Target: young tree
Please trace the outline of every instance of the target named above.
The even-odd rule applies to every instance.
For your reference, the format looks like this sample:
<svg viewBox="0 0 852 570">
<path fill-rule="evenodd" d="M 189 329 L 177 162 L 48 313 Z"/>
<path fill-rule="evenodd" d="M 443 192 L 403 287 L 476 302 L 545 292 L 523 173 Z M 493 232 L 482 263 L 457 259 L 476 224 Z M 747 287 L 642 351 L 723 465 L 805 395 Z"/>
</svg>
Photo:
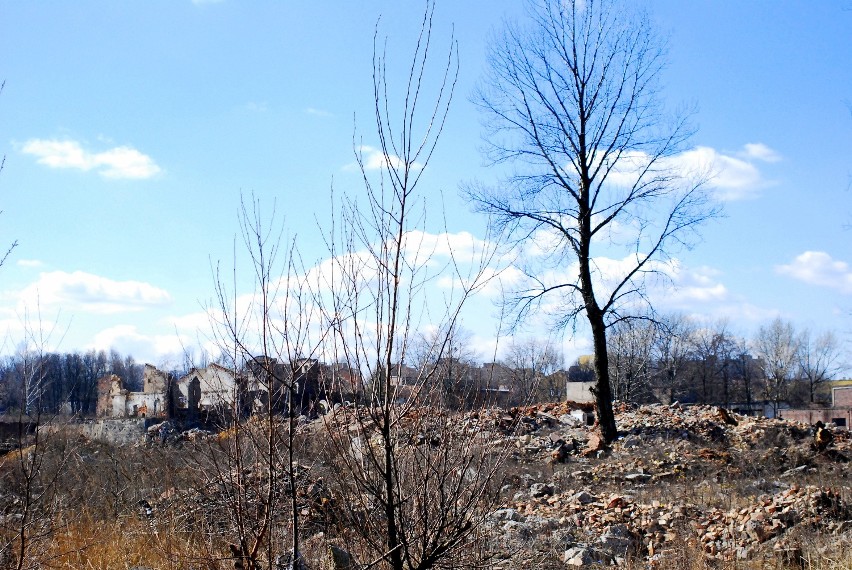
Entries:
<svg viewBox="0 0 852 570">
<path fill-rule="evenodd" d="M 832 379 L 842 368 L 840 360 L 840 344 L 835 334 L 831 331 L 826 331 L 818 336 L 814 337 L 810 330 L 805 330 L 800 334 L 799 343 L 798 361 L 802 378 L 807 384 L 809 403 L 814 405 L 819 387 L 824 383 Z"/>
<path fill-rule="evenodd" d="M 612 386 L 612 394 L 615 399 L 630 402 L 643 402 L 649 400 L 653 367 L 653 348 L 657 334 L 657 328 L 651 320 L 623 320 L 613 327 L 608 339 L 608 359 L 610 367 L 610 379 Z"/>
<path fill-rule="evenodd" d="M 46 381 L 50 367 L 55 367 L 55 359 L 50 359 L 46 348 L 51 344 L 55 327 L 45 328 L 39 313 L 37 322 L 30 321 L 27 313 L 23 320 L 24 338 L 15 357 L 15 373 L 19 378 L 21 394 L 17 418 L 18 432 L 15 438 L 15 449 L 0 460 L 0 486 L 8 495 L 4 498 L 13 509 L 0 518 L 0 557 L 7 567 L 17 570 L 43 568 L 51 562 L 48 551 L 57 528 L 76 517 L 75 513 L 60 512 L 66 507 L 59 498 L 59 482 L 79 444 L 65 433 L 56 413 L 59 403 L 47 404 L 49 387 Z"/>
<path fill-rule="evenodd" d="M 563 355 L 550 341 L 531 338 L 523 339 L 514 338 L 509 344 L 505 365 L 513 370 L 514 388 L 518 395 L 515 401 L 524 402 L 538 394 L 547 401 L 559 400 L 564 396 L 565 378 L 555 373 L 563 367 L 564 363 Z"/>
<path fill-rule="evenodd" d="M 795 379 L 798 369 L 799 340 L 791 323 L 784 321 L 779 317 L 766 326 L 761 326 L 757 332 L 753 342 L 756 356 L 761 360 L 765 382 L 764 390 L 767 397 L 772 403 L 776 415 L 782 401 L 786 399 L 790 383 Z"/>
<path fill-rule="evenodd" d="M 12 251 L 18 244 L 17 239 L 10 244 L 10 245 L 6 251 L 0 256 L 0 266 L 2 266 L 5 262 Z M 0 174 L 5 166 L 5 154 L 0 157 Z M 5 80 L 2 82 L 0 82 L 0 95 L 5 87 Z"/>
<path fill-rule="evenodd" d="M 230 555 L 236 567 L 248 570 L 275 569 L 288 564 L 291 570 L 302 568 L 299 490 L 308 475 L 306 463 L 299 463 L 298 420 L 304 411 L 305 371 L 313 365 L 323 338 L 319 309 L 296 245 L 283 240 L 284 225 L 277 226 L 273 209 L 268 222 L 260 204 L 253 199 L 250 204 L 242 203 L 239 217 L 243 250 L 247 257 L 247 273 L 240 273 L 240 256 L 235 256 L 231 283 L 218 266 L 215 270 L 215 301 L 210 310 L 212 339 L 221 350 L 223 363 L 236 377 L 219 404 L 225 420 L 231 420 L 222 436 L 201 444 L 203 454 L 192 456 L 210 502 L 219 506 L 220 533 L 230 544 Z M 237 295 L 237 274 L 253 276 L 252 291 L 245 295 Z"/>
<path fill-rule="evenodd" d="M 627 4 L 608 0 L 530 0 L 528 26 L 509 25 L 490 50 L 490 72 L 477 99 L 488 117 L 486 147 L 494 163 L 511 162 L 516 169 L 500 188 L 470 187 L 469 194 L 480 210 L 493 214 L 498 228 L 509 232 L 518 241 L 547 240 L 537 267 L 527 267 L 529 281 L 510 301 L 520 316 L 549 299 L 557 326 L 575 325 L 584 314 L 592 334 L 595 358 L 596 398 L 602 437 L 611 442 L 617 434 L 611 401 L 610 370 L 607 354 L 607 329 L 637 310 L 628 302 L 643 298 L 644 276 L 659 269 L 675 246 L 689 245 L 696 226 L 714 214 L 699 179 L 692 179 L 673 168 L 670 157 L 682 149 L 691 131 L 682 116 L 667 122 L 660 108 L 658 78 L 665 61 L 664 52 L 646 16 L 633 16 Z M 598 261 L 598 256 L 624 247 L 620 271 L 606 271 Z M 619 235 L 622 229 L 630 229 L 632 236 Z"/>
<path fill-rule="evenodd" d="M 373 74 L 375 125 L 382 159 L 379 169 L 371 169 L 356 145 L 356 158 L 361 168 L 365 192 L 361 201 L 345 201 L 340 225 L 329 237 L 333 260 L 327 280 L 330 290 L 327 313 L 335 332 L 334 357 L 373 381 L 365 402 L 340 412 L 352 420 L 340 424 L 328 416 L 329 439 L 335 447 L 331 460 L 339 476 L 334 480 L 335 495 L 347 498 L 341 505 L 342 533 L 362 563 L 396 570 L 477 567 L 483 562 L 478 535 L 491 503 L 490 485 L 498 464 L 491 451 L 478 444 L 471 430 L 461 430 L 440 406 L 445 394 L 435 380 L 441 376 L 440 361 L 456 356 L 450 353 L 462 302 L 483 283 L 481 266 L 471 274 L 455 275 L 459 295 L 438 310 L 429 307 L 424 295 L 433 278 L 429 273 L 430 249 L 423 243 L 425 196 L 420 186 L 447 117 L 457 74 L 457 44 L 452 40 L 443 66 L 434 71 L 430 61 L 433 6 L 429 1 L 401 91 L 390 80 L 386 48 L 374 42 Z M 423 364 L 416 369 L 410 386 L 411 398 L 398 405 L 396 395 L 399 364 L 408 361 L 417 331 L 429 325 L 442 332 L 428 338 Z M 449 270 L 460 267 L 451 261 Z"/>
</svg>

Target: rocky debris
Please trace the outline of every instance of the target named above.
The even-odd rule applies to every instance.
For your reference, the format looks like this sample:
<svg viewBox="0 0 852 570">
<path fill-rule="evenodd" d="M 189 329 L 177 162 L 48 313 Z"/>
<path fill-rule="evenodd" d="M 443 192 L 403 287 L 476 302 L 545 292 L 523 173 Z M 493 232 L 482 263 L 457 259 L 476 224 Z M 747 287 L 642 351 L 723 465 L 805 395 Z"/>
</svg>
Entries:
<svg viewBox="0 0 852 570">
<path fill-rule="evenodd" d="M 194 442 L 210 438 L 219 437 L 214 432 L 196 427 L 185 429 L 178 423 L 170 421 L 163 421 L 147 428 L 145 438 L 148 443 L 158 442 L 164 444 L 174 444 L 184 441 Z"/>
<path fill-rule="evenodd" d="M 589 537 L 588 541 L 567 551 L 563 558 L 570 565 L 583 565 L 602 562 L 602 552 L 611 560 L 633 553 L 650 556 L 664 551 L 678 541 L 696 540 L 707 555 L 718 558 L 730 557 L 731 552 L 744 559 L 769 540 L 783 538 L 791 528 L 803 526 L 821 532 L 838 534 L 852 530 L 852 506 L 835 490 L 809 486 L 793 486 L 776 494 L 761 496 L 752 504 L 739 509 L 704 509 L 692 504 L 665 504 L 659 501 L 641 503 L 626 495 L 595 496 L 589 490 L 569 491 L 549 496 L 533 496 L 530 500 L 513 503 L 511 507 L 499 510 L 501 520 L 527 521 L 534 516 L 553 523 L 554 528 L 574 528 Z M 782 541 L 780 548 L 787 548 Z"/>
<path fill-rule="evenodd" d="M 504 508 L 494 511 L 491 515 L 491 519 L 498 521 L 509 521 L 522 522 L 526 519 L 517 510 L 510 508 Z"/>
<path fill-rule="evenodd" d="M 554 495 L 555 490 L 553 484 L 539 483 L 534 483 L 530 488 L 530 496 L 534 498 L 540 498 Z"/>
<path fill-rule="evenodd" d="M 796 485 L 775 495 L 760 497 L 757 503 L 738 510 L 724 511 L 712 511 L 692 524 L 706 553 L 716 556 L 734 549 L 741 553 L 748 553 L 749 549 L 783 535 L 791 528 L 798 525 L 806 526 L 821 532 L 834 533 L 847 527 L 846 522 L 852 519 L 852 508 L 836 490 L 819 488 L 814 486 L 800 487 Z"/>
<path fill-rule="evenodd" d="M 563 558 L 566 565 L 573 567 L 580 567 L 594 565 L 607 565 L 611 562 L 612 557 L 605 553 L 586 546 L 576 546 L 565 551 Z"/>
<path fill-rule="evenodd" d="M 601 548 L 608 552 L 622 557 L 626 556 L 631 549 L 635 548 L 636 542 L 635 538 L 626 524 L 615 524 L 606 528 L 603 535 L 597 541 Z"/>
<path fill-rule="evenodd" d="M 852 512 L 848 503 L 850 492 L 801 484 L 814 474 L 832 469 L 846 477 L 841 457 L 852 450 L 849 432 L 825 427 L 832 435 L 831 445 L 819 454 L 812 449 L 813 427 L 792 422 L 742 416 L 717 407 L 654 404 L 646 406 L 615 405 L 620 437 L 606 447 L 595 428 L 583 420 L 589 410 L 567 402 L 515 408 L 479 410 L 459 414 L 425 407 L 415 408 L 399 422 L 399 445 L 441 449 L 460 433 L 475 445 L 508 455 L 507 470 L 516 469 L 501 490 L 502 505 L 488 516 L 486 526 L 502 552 L 526 552 L 545 539 L 549 555 L 565 566 L 620 565 L 627 559 L 643 558 L 653 565 L 664 559 L 668 552 L 692 543 L 710 558 L 749 558 L 768 551 L 795 561 L 797 545 L 791 539 L 797 530 L 808 529 L 827 534 L 852 533 Z M 318 438 L 336 434 L 363 453 L 382 442 L 377 438 L 375 424 L 363 408 L 344 405 L 330 408 L 320 419 L 298 425 L 299 432 Z M 312 468 L 297 468 L 300 510 L 306 532 L 313 532 L 334 520 L 341 501 Z M 181 504 L 195 505 L 182 516 L 210 519 L 221 506 L 216 498 L 234 490 L 212 486 L 181 498 Z M 689 500 L 689 490 L 708 484 L 730 489 L 733 481 L 749 481 L 746 488 L 716 501 Z M 172 426 L 162 424 L 149 429 L 149 438 L 185 438 Z M 241 474 L 241 481 L 263 481 L 264 472 Z M 666 484 L 682 490 L 668 501 Z M 199 431 L 193 438 L 208 437 Z"/>
<path fill-rule="evenodd" d="M 852 446 L 849 432 L 833 429 L 831 447 L 819 454 L 810 448 L 814 430 L 809 426 L 789 421 L 741 416 L 714 407 L 672 405 L 616 406 L 620 438 L 606 449 L 593 429 L 564 423 L 556 413 L 557 422 L 530 424 L 523 436 L 517 435 L 519 453 L 512 459 L 519 466 L 570 464 L 577 466 L 553 473 L 554 493 L 535 493 L 531 490 L 544 488 L 528 482 L 530 494 L 516 494 L 503 511 L 514 513 L 513 524 L 533 527 L 535 536 L 555 536 L 568 529 L 573 537 L 560 559 L 567 565 L 618 564 L 627 557 L 642 557 L 655 565 L 686 543 L 694 544 L 710 558 L 750 558 L 769 551 L 781 559 L 795 560 L 802 550 L 791 539 L 804 529 L 830 535 L 852 533 L 852 512 L 848 503 L 849 491 L 792 483 L 821 471 L 848 477 L 843 461 Z M 688 488 L 688 481 L 709 482 L 722 488 L 724 481 L 743 481 L 745 475 L 761 475 L 778 478 L 773 481 L 754 480 L 728 500 L 738 506 L 725 509 L 689 501 L 638 500 L 636 491 L 647 487 L 652 496 L 666 497 L 659 485 L 668 484 Z M 534 409 L 523 412 L 525 417 L 541 418 Z M 564 447 L 567 441 L 577 442 L 577 446 Z"/>
</svg>

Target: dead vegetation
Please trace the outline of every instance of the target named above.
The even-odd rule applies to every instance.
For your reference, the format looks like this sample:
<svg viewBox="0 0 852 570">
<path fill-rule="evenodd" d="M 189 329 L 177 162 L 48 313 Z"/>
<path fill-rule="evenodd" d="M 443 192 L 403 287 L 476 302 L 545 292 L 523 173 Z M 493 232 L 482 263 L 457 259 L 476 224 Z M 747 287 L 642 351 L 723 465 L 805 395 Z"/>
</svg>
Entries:
<svg viewBox="0 0 852 570">
<path fill-rule="evenodd" d="M 442 536 L 433 521 L 468 523 L 461 538 L 489 568 L 560 568 L 601 564 L 634 568 L 849 568 L 852 563 L 844 547 L 852 536 L 852 490 L 847 459 L 852 452 L 848 431 L 834 431 L 832 445 L 818 452 L 811 427 L 784 421 L 734 416 L 738 425 L 727 423 L 714 407 L 617 406 L 621 437 L 611 446 L 593 450 L 595 428 L 580 424 L 563 403 L 513 409 L 450 413 L 427 408 L 413 409 L 398 431 L 400 485 L 411 485 L 403 515 L 411 518 L 411 547 Z M 80 439 L 43 441 L 40 448 L 11 452 L 0 459 L 0 531 L 2 568 L 76 568 L 215 569 L 238 568 L 239 560 L 228 549 L 239 536 L 227 503 L 236 490 L 225 487 L 220 473 L 200 468 L 210 457 L 209 446 L 221 447 L 229 433 L 175 439 L 165 444 L 154 438 L 125 448 Z M 294 470 L 303 568 L 367 568 L 381 545 L 370 546 L 361 530 L 382 524 L 382 507 L 351 481 L 352 467 L 341 468 L 340 462 L 358 458 L 353 452 L 368 453 L 369 435 L 342 455 L 334 435 L 362 430 L 353 408 L 342 407 L 324 417 L 299 423 L 294 448 L 301 451 Z M 32 460 L 35 452 L 46 473 L 57 473 L 46 506 L 30 507 L 30 547 L 21 561 L 19 528 L 27 490 L 19 462 Z M 463 467 L 452 461 L 455 440 L 506 460 Z M 488 485 L 467 486 L 482 491 L 478 496 L 450 493 L 456 485 L 499 463 Z M 439 517 L 450 505 L 440 497 L 451 497 L 470 517 Z M 278 480 L 274 504 L 289 505 L 289 481 Z M 270 540 L 286 540 L 288 513 L 271 514 L 280 527 Z M 244 472 L 239 480 L 261 489 L 266 472 Z M 265 501 L 254 500 L 248 487 L 241 495 L 247 508 Z M 435 567 L 469 567 L 461 557 Z M 442 472 L 435 455 L 446 457 L 448 469 Z M 283 568 L 291 562 L 280 558 L 268 567 Z M 41 493 L 45 488 L 36 482 L 30 492 Z M 417 470 L 428 464 L 432 474 Z"/>
</svg>

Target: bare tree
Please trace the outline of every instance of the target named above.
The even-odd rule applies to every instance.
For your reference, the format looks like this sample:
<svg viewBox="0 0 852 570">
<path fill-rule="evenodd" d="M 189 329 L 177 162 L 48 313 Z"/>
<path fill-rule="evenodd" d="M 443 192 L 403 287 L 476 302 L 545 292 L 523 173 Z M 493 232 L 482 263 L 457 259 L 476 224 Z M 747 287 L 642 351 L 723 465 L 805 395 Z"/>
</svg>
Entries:
<svg viewBox="0 0 852 570">
<path fill-rule="evenodd" d="M 648 320 L 623 320 L 612 328 L 608 340 L 608 359 L 610 367 L 610 379 L 612 387 L 612 394 L 615 399 L 630 402 L 643 402 L 649 400 L 653 370 L 653 349 L 657 335 L 657 328 L 653 322 Z"/>
<path fill-rule="evenodd" d="M 753 355 L 748 344 L 747 339 L 743 338 L 736 339 L 733 354 L 733 363 L 734 375 L 739 385 L 739 393 L 742 401 L 745 405 L 745 409 L 748 414 L 755 414 L 754 403 L 762 374 L 758 361 Z"/>
<path fill-rule="evenodd" d="M 284 225 L 276 226 L 274 208 L 268 222 L 259 203 L 253 199 L 250 205 L 241 204 L 240 221 L 242 243 L 248 256 L 248 273 L 254 276 L 252 293 L 241 297 L 236 294 L 237 259 L 235 255 L 232 283 L 217 266 L 215 274 L 216 301 L 211 310 L 213 338 L 221 350 L 226 364 L 235 374 L 235 382 L 221 407 L 232 423 L 226 435 L 208 443 L 207 454 L 201 456 L 206 482 L 215 499 L 223 501 L 223 515 L 229 523 L 225 534 L 231 542 L 230 553 L 240 568 L 252 570 L 279 568 L 287 561 L 291 568 L 301 568 L 299 484 L 304 484 L 308 475 L 304 464 L 300 464 L 297 444 L 299 417 L 306 411 L 307 373 L 319 368 L 315 358 L 323 339 L 319 310 L 295 242 L 283 241 Z"/>
<path fill-rule="evenodd" d="M 691 337 L 691 350 L 693 358 L 692 371 L 692 378 L 700 385 L 700 402 L 705 403 L 722 404 L 727 408 L 730 404 L 732 392 L 732 364 L 737 342 L 730 332 L 728 322 L 723 319 L 702 327 L 696 328 Z"/>
<path fill-rule="evenodd" d="M 842 368 L 840 358 L 840 344 L 835 334 L 831 331 L 827 331 L 815 337 L 810 330 L 806 330 L 801 333 L 799 340 L 798 362 L 802 378 L 807 384 L 809 403 L 814 405 L 819 387 L 824 383 L 832 379 Z"/>
<path fill-rule="evenodd" d="M 408 351 L 410 364 L 417 371 L 434 369 L 431 380 L 436 394 L 442 394 L 443 398 L 442 404 L 451 409 L 464 409 L 477 403 L 481 386 L 478 366 L 480 358 L 471 345 L 472 332 L 457 324 L 451 330 L 435 329 L 416 334 Z"/>
<path fill-rule="evenodd" d="M 791 323 L 784 321 L 779 316 L 766 326 L 761 326 L 757 332 L 753 341 L 756 356 L 761 360 L 765 384 L 764 389 L 767 398 L 771 401 L 775 413 L 777 414 L 780 404 L 787 396 L 790 385 L 797 375 L 798 367 L 799 340 Z"/>
<path fill-rule="evenodd" d="M 701 177 L 693 179 L 674 168 L 670 158 L 682 148 L 691 132 L 683 116 L 666 121 L 658 98 L 658 77 L 665 62 L 664 51 L 645 16 L 633 16 L 627 4 L 602 0 L 530 0 L 528 26 L 509 25 L 490 50 L 490 73 L 477 98 L 488 118 L 486 149 L 494 163 L 512 162 L 516 169 L 499 189 L 472 187 L 467 192 L 481 210 L 494 214 L 497 226 L 520 242 L 547 241 L 537 267 L 527 267 L 528 283 L 510 300 L 520 318 L 549 299 L 556 326 L 576 325 L 578 317 L 585 315 L 593 337 L 598 415 L 604 440 L 611 441 L 618 435 L 612 410 L 606 330 L 636 310 L 630 302 L 645 298 L 643 286 L 646 275 L 656 271 L 677 246 L 689 246 L 697 226 L 715 213 L 702 189 Z M 624 256 L 621 271 L 607 271 L 596 262 L 600 254 L 620 250 Z M 618 233 L 627 227 L 633 232 L 628 238 Z"/>
<path fill-rule="evenodd" d="M 454 260 L 448 268 L 459 285 L 458 295 L 440 308 L 429 307 L 423 295 L 432 278 L 429 272 L 430 249 L 422 242 L 425 199 L 421 184 L 447 116 L 457 74 L 456 43 L 452 40 L 443 66 L 434 72 L 430 62 L 433 6 L 429 1 L 402 91 L 388 81 L 387 49 L 375 38 L 373 72 L 375 122 L 379 149 L 384 158 L 378 170 L 370 168 L 356 144 L 356 154 L 366 192 L 361 202 L 345 201 L 338 234 L 329 235 L 334 260 L 327 279 L 331 291 L 327 314 L 336 334 L 333 357 L 372 380 L 365 403 L 339 411 L 346 422 L 340 424 L 337 414 L 325 416 L 335 452 L 331 459 L 339 476 L 334 480 L 336 495 L 347 498 L 341 509 L 341 533 L 360 561 L 396 570 L 476 566 L 482 559 L 479 536 L 490 501 L 490 483 L 498 467 L 492 453 L 481 446 L 440 407 L 445 392 L 438 386 L 442 362 L 452 357 L 453 336 L 463 301 L 483 283 L 481 263 L 469 274 L 460 274 Z M 441 333 L 428 336 L 421 365 L 414 369 L 409 398 L 397 403 L 399 363 L 409 362 L 416 333 L 431 324 Z"/>
<path fill-rule="evenodd" d="M 547 340 L 531 338 L 521 339 L 515 338 L 509 343 L 505 365 L 514 370 L 514 388 L 517 393 L 516 401 L 522 402 L 534 396 L 539 395 L 549 401 L 559 400 L 564 396 L 565 378 L 555 373 L 563 367 L 564 363 L 563 355 L 554 344 Z"/>
<path fill-rule="evenodd" d="M 688 386 L 688 370 L 692 354 L 691 350 L 692 336 L 695 331 L 694 323 L 682 315 L 664 315 L 658 319 L 660 330 L 656 336 L 653 349 L 655 366 L 655 371 L 653 383 L 658 396 L 662 399 L 664 393 L 669 404 L 684 396 Z"/>
</svg>

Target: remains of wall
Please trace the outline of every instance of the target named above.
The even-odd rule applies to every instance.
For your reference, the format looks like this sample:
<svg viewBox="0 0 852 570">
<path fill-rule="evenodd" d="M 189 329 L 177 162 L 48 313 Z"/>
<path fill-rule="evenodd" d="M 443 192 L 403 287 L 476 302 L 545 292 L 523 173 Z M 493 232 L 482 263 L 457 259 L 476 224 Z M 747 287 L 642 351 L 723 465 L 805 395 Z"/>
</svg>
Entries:
<svg viewBox="0 0 852 570">
<path fill-rule="evenodd" d="M 848 408 L 818 408 L 814 409 L 779 409 L 779 417 L 786 420 L 796 421 L 809 424 L 815 424 L 818 420 L 826 424 L 833 423 L 839 427 L 848 428 L 852 423 L 852 409 Z"/>
<path fill-rule="evenodd" d="M 836 387 L 832 389 L 832 401 L 834 407 L 852 407 L 852 386 L 844 386 L 842 387 Z"/>
<path fill-rule="evenodd" d="M 595 402 L 595 398 L 591 390 L 594 386 L 596 382 L 566 382 L 566 395 L 565 399 L 568 401 L 583 403 Z"/>
<path fill-rule="evenodd" d="M 168 382 L 168 373 L 162 371 L 150 364 L 145 364 L 143 372 L 143 393 L 152 394 L 164 394 Z"/>
<path fill-rule="evenodd" d="M 120 445 L 126 445 L 135 443 L 141 440 L 146 433 L 147 428 L 161 421 L 157 419 L 133 418 L 114 418 L 110 419 L 101 419 L 77 423 L 67 423 L 55 425 L 44 425 L 39 427 L 39 431 L 45 431 L 50 434 L 61 430 L 67 433 L 79 434 L 85 438 Z"/>
</svg>

